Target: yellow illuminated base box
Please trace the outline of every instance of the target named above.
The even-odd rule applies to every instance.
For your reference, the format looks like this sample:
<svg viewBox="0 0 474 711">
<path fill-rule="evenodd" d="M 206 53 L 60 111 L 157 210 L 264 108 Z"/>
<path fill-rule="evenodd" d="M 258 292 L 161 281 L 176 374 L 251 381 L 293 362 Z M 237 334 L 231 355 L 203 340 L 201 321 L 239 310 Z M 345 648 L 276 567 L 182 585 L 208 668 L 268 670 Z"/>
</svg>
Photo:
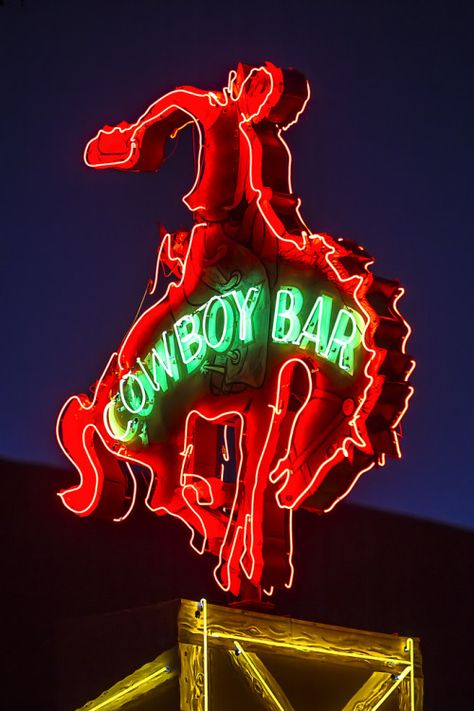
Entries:
<svg viewBox="0 0 474 711">
<path fill-rule="evenodd" d="M 421 711 L 423 704 L 423 679 L 419 640 L 415 639 L 330 626 L 246 610 L 210 605 L 203 600 L 199 602 L 182 600 L 168 612 L 173 615 L 176 633 L 173 645 L 154 660 L 142 667 L 84 706 L 81 711 L 112 711 L 116 709 L 148 711 L 247 711 L 254 710 L 287 711 L 375 711 Z"/>
</svg>

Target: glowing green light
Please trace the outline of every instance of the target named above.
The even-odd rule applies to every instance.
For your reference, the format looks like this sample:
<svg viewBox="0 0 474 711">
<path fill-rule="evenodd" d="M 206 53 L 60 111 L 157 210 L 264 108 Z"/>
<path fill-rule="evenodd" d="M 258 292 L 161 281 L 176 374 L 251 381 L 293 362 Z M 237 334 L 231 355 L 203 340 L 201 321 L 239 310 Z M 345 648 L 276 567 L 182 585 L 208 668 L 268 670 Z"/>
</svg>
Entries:
<svg viewBox="0 0 474 711">
<path fill-rule="evenodd" d="M 278 290 L 276 298 L 274 316 L 272 330 L 272 338 L 274 342 L 289 343 L 295 342 L 300 332 L 301 325 L 298 315 L 302 308 L 303 304 L 303 296 L 301 292 L 297 287 L 287 286 Z"/>
<path fill-rule="evenodd" d="M 296 342 L 302 348 L 307 348 L 310 342 L 314 343 L 315 353 L 321 354 L 327 349 L 330 322 L 331 318 L 333 301 L 331 297 L 323 294 L 316 299 L 304 325 Z"/>
<path fill-rule="evenodd" d="M 176 358 L 176 351 L 175 340 L 173 334 L 169 334 L 165 331 L 162 335 L 161 339 L 156 343 L 150 354 L 147 355 L 144 364 L 139 357 L 137 361 L 151 386 L 156 391 L 160 391 L 164 392 L 168 390 L 168 380 L 179 381 L 179 373 L 178 364 Z M 152 375 L 150 377 L 150 370 Z"/>
<path fill-rule="evenodd" d="M 249 359 L 260 352 L 256 345 L 269 340 L 266 322 L 259 325 L 256 308 L 263 290 L 261 286 L 253 286 L 245 290 L 235 290 L 213 296 L 193 312 L 179 318 L 170 332 L 164 331 L 149 353 L 136 361 L 135 367 L 123 376 L 119 383 L 118 393 L 104 413 L 104 421 L 108 430 L 121 442 L 140 440 L 145 446 L 148 442 L 148 433 L 146 420 L 160 403 L 158 398 L 186 375 L 206 371 L 201 366 L 209 360 L 212 366 L 214 354 L 224 357 L 242 344 L 255 344 L 255 352 L 248 346 Z M 349 307 L 340 305 L 334 296 L 322 293 L 315 297 L 313 286 L 310 291 L 310 297 L 295 285 L 284 285 L 277 290 L 273 310 L 270 341 L 274 348 L 285 347 L 290 352 L 307 351 L 308 355 L 329 361 L 346 373 L 353 375 L 355 367 L 355 353 L 361 341 L 364 324 L 361 314 Z"/>
<path fill-rule="evenodd" d="M 354 371 L 354 350 L 360 343 L 363 324 L 361 316 L 353 311 L 343 307 L 338 314 L 326 350 L 322 355 L 333 363 L 337 361 L 340 368 L 347 371 L 352 375 Z"/>
<path fill-rule="evenodd" d="M 225 352 L 230 346 L 234 336 L 235 318 L 235 314 L 231 304 L 228 300 L 219 296 L 215 296 L 207 302 L 203 314 L 203 331 L 204 339 L 208 347 L 218 352 Z"/>
<path fill-rule="evenodd" d="M 319 295 L 314 302 L 302 328 L 300 315 L 304 305 L 304 298 L 302 293 L 298 288 L 291 286 L 284 286 L 278 290 L 275 302 L 272 330 L 272 340 L 276 343 L 293 343 L 306 350 L 310 345 L 314 343 L 314 353 L 338 365 L 338 367 L 352 375 L 354 371 L 354 352 L 360 343 L 363 326 L 362 317 L 355 311 L 346 307 L 339 308 L 331 332 L 330 328 L 333 315 L 334 298 L 326 294 Z"/>
<path fill-rule="evenodd" d="M 124 406 L 130 413 L 135 414 L 140 412 L 143 414 L 148 400 L 145 387 L 139 374 L 133 373 L 126 373 L 120 381 L 119 385 L 119 389 L 121 400 Z M 146 408 L 151 411 L 150 407 Z"/>
<path fill-rule="evenodd" d="M 239 338 L 241 342 L 246 343 L 252 341 L 254 336 L 252 317 L 258 302 L 261 290 L 261 287 L 250 287 L 244 297 L 241 291 L 236 290 L 231 292 L 234 301 L 239 313 Z"/>
<path fill-rule="evenodd" d="M 127 421 L 125 429 L 122 425 L 117 417 L 115 401 L 111 401 L 104 410 L 104 423 L 106 428 L 115 439 L 122 442 L 129 442 L 135 439 L 137 435 L 139 426 L 139 421 L 137 417 Z"/>
<path fill-rule="evenodd" d="M 199 366 L 205 355 L 205 344 L 203 336 L 199 333 L 201 324 L 199 316 L 196 312 L 182 317 L 175 323 L 174 329 L 182 361 L 186 366 L 188 373 L 194 372 Z"/>
</svg>

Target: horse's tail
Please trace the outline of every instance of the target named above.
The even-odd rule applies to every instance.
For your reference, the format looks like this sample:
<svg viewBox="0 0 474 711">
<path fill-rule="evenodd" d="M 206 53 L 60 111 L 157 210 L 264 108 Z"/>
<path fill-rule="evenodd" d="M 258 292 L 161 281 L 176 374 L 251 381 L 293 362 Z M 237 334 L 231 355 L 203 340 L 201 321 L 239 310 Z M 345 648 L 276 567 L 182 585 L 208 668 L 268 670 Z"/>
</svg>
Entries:
<svg viewBox="0 0 474 711">
<path fill-rule="evenodd" d="M 124 501 L 127 494 L 128 479 L 114 453 L 107 445 L 101 431 L 100 423 L 102 408 L 95 402 L 91 403 L 85 395 L 71 397 L 64 405 L 59 415 L 57 425 L 57 436 L 60 447 L 79 473 L 80 483 L 59 493 L 64 505 L 79 516 L 87 516 L 93 513 L 105 518 L 112 519 L 123 514 Z"/>
</svg>

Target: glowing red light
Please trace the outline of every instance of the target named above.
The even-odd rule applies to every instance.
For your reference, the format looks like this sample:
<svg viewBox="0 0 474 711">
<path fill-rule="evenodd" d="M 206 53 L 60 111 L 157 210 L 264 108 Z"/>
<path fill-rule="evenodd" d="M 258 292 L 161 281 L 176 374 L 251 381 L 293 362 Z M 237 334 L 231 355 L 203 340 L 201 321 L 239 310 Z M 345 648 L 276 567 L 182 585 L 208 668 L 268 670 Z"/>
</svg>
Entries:
<svg viewBox="0 0 474 711">
<path fill-rule="evenodd" d="M 163 159 L 165 142 L 191 122 L 199 136 L 198 167 L 193 187 L 182 199 L 193 215 L 192 231 L 164 235 L 148 296 L 154 297 L 162 269 L 176 278 L 133 324 L 117 353 L 113 354 L 96 385 L 92 402 L 86 395 L 72 396 L 58 417 L 57 434 L 60 446 L 79 472 L 80 483 L 60 493 L 64 505 L 80 517 L 96 513 L 120 522 L 132 512 L 138 488 L 133 466 L 138 464 L 149 473 L 148 507 L 158 515 L 169 514 L 183 521 L 191 530 L 191 546 L 199 553 L 210 552 L 216 556 L 215 580 L 224 589 L 238 596 L 243 579 L 270 596 L 276 588 L 292 585 L 292 511 L 301 506 L 320 513 L 329 511 L 350 492 L 362 474 L 385 463 L 386 456 L 400 456 L 397 428 L 413 391 L 407 382 L 415 363 L 404 351 L 410 330 L 397 308 L 403 291 L 397 284 L 374 276 L 369 270 L 372 260 L 358 244 L 312 233 L 303 220 L 291 183 L 291 155 L 281 133 L 296 123 L 310 98 L 309 85 L 300 73 L 266 64 L 258 68 L 241 65 L 229 75 L 228 86 L 219 92 L 180 87 L 154 102 L 135 123 L 103 128 L 86 146 L 85 161 L 90 167 L 145 171 L 157 171 Z M 226 476 L 231 459 L 235 459 L 233 477 Z M 216 431 L 224 434 L 219 446 Z"/>
</svg>

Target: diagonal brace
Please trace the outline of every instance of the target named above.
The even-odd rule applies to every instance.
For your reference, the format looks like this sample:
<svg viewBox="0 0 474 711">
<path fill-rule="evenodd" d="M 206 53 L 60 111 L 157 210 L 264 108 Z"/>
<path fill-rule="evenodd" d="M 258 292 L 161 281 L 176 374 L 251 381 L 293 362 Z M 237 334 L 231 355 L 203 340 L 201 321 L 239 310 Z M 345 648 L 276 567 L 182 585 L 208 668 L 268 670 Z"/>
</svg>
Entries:
<svg viewBox="0 0 474 711">
<path fill-rule="evenodd" d="M 247 684 L 256 697 L 258 697 L 261 706 L 269 711 L 294 711 L 293 707 L 278 683 L 265 666 L 258 656 L 253 653 L 246 652 L 238 642 L 234 642 L 234 650 L 227 650 L 234 667 L 244 678 Z"/>
<path fill-rule="evenodd" d="M 379 702 L 383 699 L 387 698 L 387 692 L 391 693 L 394 682 L 392 675 L 389 673 L 376 671 L 372 674 L 345 705 L 342 711 L 369 711 L 378 707 Z"/>
</svg>

